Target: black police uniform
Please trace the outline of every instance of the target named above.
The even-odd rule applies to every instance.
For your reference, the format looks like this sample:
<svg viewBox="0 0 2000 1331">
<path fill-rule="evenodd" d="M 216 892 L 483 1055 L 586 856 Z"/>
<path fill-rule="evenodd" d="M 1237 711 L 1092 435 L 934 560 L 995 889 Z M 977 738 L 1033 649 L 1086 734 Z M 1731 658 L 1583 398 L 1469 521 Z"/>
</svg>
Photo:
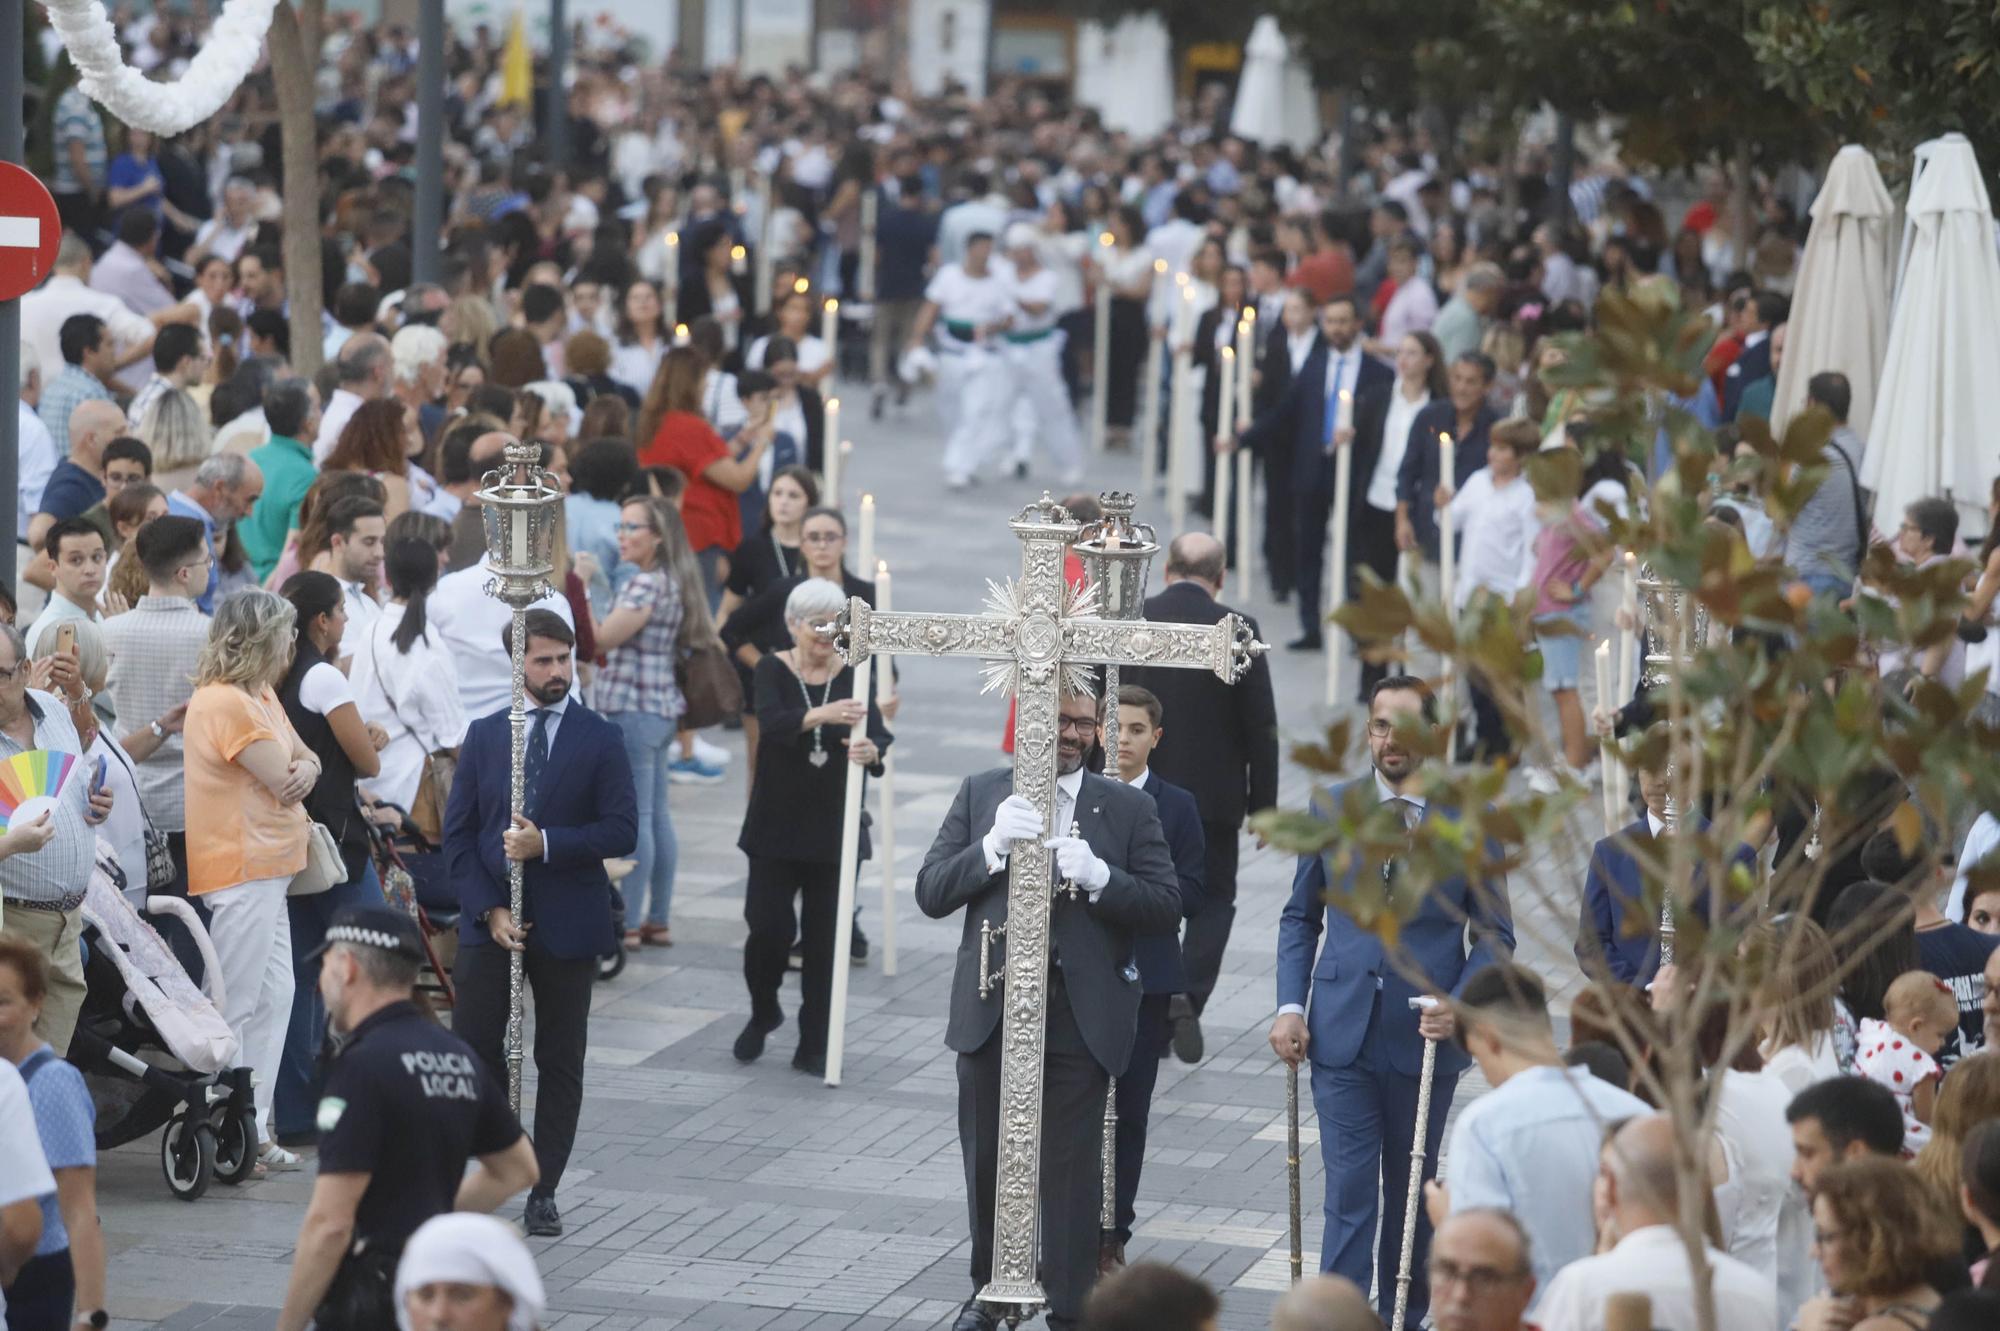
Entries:
<svg viewBox="0 0 2000 1331">
<path fill-rule="evenodd" d="M 367 1173 L 371 1178 L 356 1211 L 353 1242 L 315 1317 L 320 1331 L 374 1331 L 395 1325 L 393 1282 L 396 1263 L 409 1236 L 432 1216 L 451 1211 L 468 1160 L 507 1150 L 524 1134 L 499 1084 L 465 1042 L 434 1023 L 411 1001 L 390 1004 L 358 1024 L 330 1055 L 318 1113 L 320 1174 Z"/>
</svg>

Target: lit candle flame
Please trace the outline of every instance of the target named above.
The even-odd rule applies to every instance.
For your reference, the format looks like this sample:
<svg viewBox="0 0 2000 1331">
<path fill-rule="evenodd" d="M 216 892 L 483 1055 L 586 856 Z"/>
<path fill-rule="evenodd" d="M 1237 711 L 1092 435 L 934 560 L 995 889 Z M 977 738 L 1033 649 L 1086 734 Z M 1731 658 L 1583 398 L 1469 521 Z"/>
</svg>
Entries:
<svg viewBox="0 0 2000 1331">
<path fill-rule="evenodd" d="M 741 261 L 746 257 L 747 252 L 744 246 L 740 245 L 736 245 L 732 247 L 731 254 L 732 261 Z"/>
<path fill-rule="evenodd" d="M 826 302 L 825 308 L 830 313 L 838 312 L 839 304 L 837 298 L 829 298 Z"/>
<path fill-rule="evenodd" d="M 1233 361 L 1235 354 L 1233 347 L 1224 347 L 1221 351 L 1222 358 L 1226 361 Z M 1348 396 L 1343 389 L 1342 397 Z"/>
<path fill-rule="evenodd" d="M 1157 274 L 1165 274 L 1169 265 L 1164 258 L 1154 260 L 1154 269 Z"/>
<path fill-rule="evenodd" d="M 672 249 L 678 246 L 679 240 L 677 231 L 668 231 L 664 238 L 664 243 L 667 248 Z"/>
<path fill-rule="evenodd" d="M 1110 248 L 1115 244 L 1115 239 L 1114 234 L 1107 230 L 1100 233 L 1099 242 L 1103 247 Z"/>
<path fill-rule="evenodd" d="M 804 294 L 809 291 L 810 284 L 807 278 L 802 276 L 795 279 L 793 286 L 794 293 Z"/>
</svg>

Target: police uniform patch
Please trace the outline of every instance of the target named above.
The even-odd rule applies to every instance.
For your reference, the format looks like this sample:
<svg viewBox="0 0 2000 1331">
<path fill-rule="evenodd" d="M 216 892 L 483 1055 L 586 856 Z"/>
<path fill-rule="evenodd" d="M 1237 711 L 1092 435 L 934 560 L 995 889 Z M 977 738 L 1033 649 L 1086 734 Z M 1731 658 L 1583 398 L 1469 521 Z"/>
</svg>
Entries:
<svg viewBox="0 0 2000 1331">
<path fill-rule="evenodd" d="M 335 1128 L 347 1106 L 347 1101 L 338 1097 L 329 1096 L 322 1099 L 317 1109 L 317 1128 L 322 1133 L 330 1132 Z"/>
</svg>

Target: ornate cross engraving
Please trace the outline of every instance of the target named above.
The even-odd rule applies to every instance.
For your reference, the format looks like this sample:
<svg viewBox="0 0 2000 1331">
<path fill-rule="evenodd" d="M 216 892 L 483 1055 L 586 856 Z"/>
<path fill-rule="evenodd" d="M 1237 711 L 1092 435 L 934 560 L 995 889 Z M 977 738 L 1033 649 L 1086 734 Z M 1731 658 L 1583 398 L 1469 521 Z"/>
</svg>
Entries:
<svg viewBox="0 0 2000 1331">
<path fill-rule="evenodd" d="M 1085 683 L 1083 665 L 1141 664 L 1206 669 L 1233 683 L 1264 648 L 1234 614 L 1209 627 L 1097 619 L 1096 590 L 1072 591 L 1063 577 L 1064 554 L 1081 529 L 1047 493 L 1009 523 L 1022 543 L 1022 575 L 1003 587 L 990 584 L 989 614 L 878 613 L 856 597 L 831 632 L 850 664 L 873 654 L 986 657 L 984 692 L 1006 687 L 1017 703 L 1014 791 L 1031 802 L 1053 828 L 1056 803 L 1058 705 L 1064 683 Z M 1051 856 L 1029 841 L 1017 841 L 1010 859 L 1006 943 L 1002 972 L 1002 1068 L 992 1278 L 979 1300 L 1031 1312 L 1046 1301 L 1036 1276 L 1043 1069 L 1052 878 Z"/>
</svg>

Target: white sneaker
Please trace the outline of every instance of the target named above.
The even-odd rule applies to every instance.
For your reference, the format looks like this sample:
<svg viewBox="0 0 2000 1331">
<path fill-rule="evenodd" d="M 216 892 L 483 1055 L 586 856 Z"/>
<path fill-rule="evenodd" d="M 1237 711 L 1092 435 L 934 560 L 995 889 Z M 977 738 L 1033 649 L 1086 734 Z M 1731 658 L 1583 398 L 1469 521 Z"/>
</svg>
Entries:
<svg viewBox="0 0 2000 1331">
<path fill-rule="evenodd" d="M 1526 782 L 1532 792 L 1542 795 L 1550 795 L 1556 793 L 1561 787 L 1561 781 L 1555 769 L 1542 766 L 1530 766 L 1523 769 Z"/>
<path fill-rule="evenodd" d="M 302 1159 L 298 1154 L 283 1147 L 274 1141 L 265 1144 L 259 1152 L 258 1163 L 272 1171 L 287 1171 L 299 1169 Z"/>
<path fill-rule="evenodd" d="M 694 737 L 692 745 L 694 756 L 706 764 L 724 767 L 728 766 L 731 756 L 730 751 L 720 746 L 707 741 L 698 734 Z"/>
</svg>

